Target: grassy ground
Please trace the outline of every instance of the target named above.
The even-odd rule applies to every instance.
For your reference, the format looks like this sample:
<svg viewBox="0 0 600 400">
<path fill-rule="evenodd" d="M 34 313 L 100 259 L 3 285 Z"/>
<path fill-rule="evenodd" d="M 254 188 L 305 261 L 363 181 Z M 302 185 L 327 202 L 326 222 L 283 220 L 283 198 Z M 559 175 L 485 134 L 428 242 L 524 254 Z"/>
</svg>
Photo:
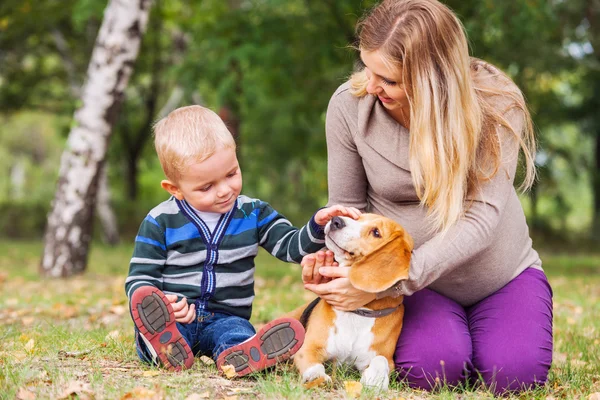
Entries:
<svg viewBox="0 0 600 400">
<path fill-rule="evenodd" d="M 255 398 L 338 399 L 352 396 L 345 389 L 344 382 L 360 380 L 356 371 L 338 369 L 334 374 L 334 386 L 305 390 L 291 364 L 279 365 L 275 370 L 232 382 L 218 375 L 214 366 L 199 360 L 190 371 L 174 374 L 140 364 L 134 351 L 132 328 L 123 288 L 132 247 L 126 246 L 110 249 L 96 244 L 93 249 L 88 271 L 84 276 L 63 280 L 39 280 L 37 272 L 41 243 L 2 242 L 0 246 L 0 399 L 81 398 L 112 399 L 246 399 Z M 555 353 L 549 381 L 546 386 L 520 395 L 524 399 L 594 398 L 594 393 L 600 392 L 600 255 L 564 255 L 543 255 L 543 261 L 554 291 L 554 315 Z M 258 326 L 313 298 L 304 292 L 300 283 L 298 266 L 281 263 L 262 253 L 257 260 L 256 298 L 252 322 Z M 363 392 L 360 398 L 415 399 L 486 398 L 492 395 L 480 389 L 466 388 L 445 388 L 432 393 L 411 390 L 401 383 L 394 383 L 388 393 Z"/>
</svg>

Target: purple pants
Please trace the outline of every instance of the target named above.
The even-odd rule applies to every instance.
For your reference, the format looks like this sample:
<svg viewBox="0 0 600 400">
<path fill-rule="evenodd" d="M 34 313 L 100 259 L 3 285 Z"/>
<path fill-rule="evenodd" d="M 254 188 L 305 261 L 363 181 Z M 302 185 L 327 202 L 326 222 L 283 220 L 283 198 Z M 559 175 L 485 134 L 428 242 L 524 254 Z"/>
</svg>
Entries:
<svg viewBox="0 0 600 400">
<path fill-rule="evenodd" d="M 546 382 L 552 359 L 553 338 L 552 331 L 552 291 L 544 273 L 538 269 L 528 268 L 512 281 L 498 291 L 470 307 L 463 307 L 454 301 L 429 289 L 422 290 L 404 298 L 405 312 L 403 326 L 394 357 L 399 379 L 405 379 L 410 386 L 428 390 L 443 384 L 455 385 L 469 381 L 473 382 L 481 378 L 489 388 L 498 394 L 508 391 L 517 390 Z"/>
</svg>

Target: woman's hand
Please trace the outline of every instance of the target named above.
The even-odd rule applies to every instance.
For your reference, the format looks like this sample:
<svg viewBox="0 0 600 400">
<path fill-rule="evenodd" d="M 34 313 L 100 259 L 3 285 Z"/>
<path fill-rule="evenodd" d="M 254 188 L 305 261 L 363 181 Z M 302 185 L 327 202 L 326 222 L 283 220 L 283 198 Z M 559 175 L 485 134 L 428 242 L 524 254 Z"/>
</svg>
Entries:
<svg viewBox="0 0 600 400">
<path fill-rule="evenodd" d="M 177 303 L 177 295 L 171 295 L 165 294 L 165 296 L 170 303 L 173 309 L 176 322 L 187 324 L 192 322 L 195 318 L 195 304 L 188 305 L 187 298 L 183 298 Z"/>
<path fill-rule="evenodd" d="M 302 278 L 304 284 L 317 284 L 329 282 L 332 278 L 326 278 L 319 274 L 319 269 L 324 266 L 330 266 L 337 267 L 338 263 L 334 261 L 334 256 L 332 251 L 326 250 L 304 256 L 301 262 L 302 270 Z"/>
<path fill-rule="evenodd" d="M 342 311 L 351 311 L 361 307 L 376 299 L 376 294 L 362 291 L 352 286 L 348 278 L 350 267 L 322 267 L 318 268 L 318 275 L 324 279 L 328 279 L 329 282 L 317 284 L 305 282 L 304 286 L 307 290 L 311 291 L 335 308 Z"/>
</svg>

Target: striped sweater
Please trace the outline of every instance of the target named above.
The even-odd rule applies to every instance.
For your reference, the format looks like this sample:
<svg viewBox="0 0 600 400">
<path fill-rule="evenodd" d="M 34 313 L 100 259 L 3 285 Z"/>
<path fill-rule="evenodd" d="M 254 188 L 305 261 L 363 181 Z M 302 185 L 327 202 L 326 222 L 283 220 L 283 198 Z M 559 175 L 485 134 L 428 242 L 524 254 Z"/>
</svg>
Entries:
<svg viewBox="0 0 600 400">
<path fill-rule="evenodd" d="M 128 298 L 140 286 L 152 285 L 166 293 L 186 297 L 189 303 L 196 302 L 198 307 L 214 312 L 222 312 L 250 319 L 254 292 L 254 260 L 260 245 L 274 256 L 283 261 L 299 263 L 304 255 L 324 248 L 323 227 L 318 225 L 313 217 L 307 225 L 299 229 L 292 226 L 290 222 L 265 202 L 240 195 L 233 209 L 222 215 L 212 233 L 187 202 L 178 200 L 172 197 L 151 210 L 142 223 L 136 239 L 125 288 Z"/>
</svg>

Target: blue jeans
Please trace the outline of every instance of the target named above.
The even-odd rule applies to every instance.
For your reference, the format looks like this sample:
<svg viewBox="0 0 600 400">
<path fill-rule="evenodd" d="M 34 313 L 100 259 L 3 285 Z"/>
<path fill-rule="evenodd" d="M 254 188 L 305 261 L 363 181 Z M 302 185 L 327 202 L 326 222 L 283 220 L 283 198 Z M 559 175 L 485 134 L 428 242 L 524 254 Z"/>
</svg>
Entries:
<svg viewBox="0 0 600 400">
<path fill-rule="evenodd" d="M 248 320 L 240 317 L 222 313 L 214 313 L 203 310 L 197 310 L 196 319 L 188 324 L 177 323 L 177 328 L 190 347 L 194 355 L 204 355 L 211 356 L 216 360 L 221 352 L 235 345 L 240 344 L 256 334 L 255 330 Z M 139 333 L 136 328 L 136 345 L 138 355 L 142 361 L 150 363 L 152 362 L 151 354 L 148 350 L 143 340 L 139 337 Z"/>
</svg>

